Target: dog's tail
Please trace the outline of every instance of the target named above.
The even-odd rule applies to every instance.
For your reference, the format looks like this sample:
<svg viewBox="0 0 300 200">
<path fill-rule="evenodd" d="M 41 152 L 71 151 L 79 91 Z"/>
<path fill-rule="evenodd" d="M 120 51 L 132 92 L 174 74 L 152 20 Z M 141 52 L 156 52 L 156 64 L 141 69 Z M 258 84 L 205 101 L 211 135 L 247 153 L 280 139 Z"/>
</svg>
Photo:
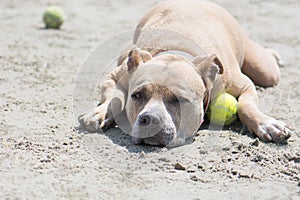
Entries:
<svg viewBox="0 0 300 200">
<path fill-rule="evenodd" d="M 271 54 L 276 60 L 277 63 L 279 67 L 284 67 L 285 65 L 284 61 L 281 56 L 278 52 L 272 49 L 268 48 L 268 50 Z"/>
</svg>

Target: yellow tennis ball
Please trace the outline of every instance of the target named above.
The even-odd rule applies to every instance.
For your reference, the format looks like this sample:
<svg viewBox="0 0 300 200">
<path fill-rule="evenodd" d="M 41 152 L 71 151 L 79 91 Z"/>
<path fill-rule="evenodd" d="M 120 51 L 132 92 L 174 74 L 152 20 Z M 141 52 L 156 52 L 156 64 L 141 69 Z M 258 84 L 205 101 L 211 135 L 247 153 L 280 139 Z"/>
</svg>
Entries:
<svg viewBox="0 0 300 200">
<path fill-rule="evenodd" d="M 237 118 L 238 103 L 235 97 L 227 93 L 222 93 L 219 95 L 210 103 L 207 115 L 211 123 L 220 126 L 228 126 L 232 124 Z"/>
<path fill-rule="evenodd" d="M 63 23 L 65 18 L 63 10 L 60 7 L 56 6 L 49 6 L 46 10 L 43 15 L 43 21 L 45 25 L 46 29 L 47 28 L 59 29 L 60 27 Z"/>
</svg>

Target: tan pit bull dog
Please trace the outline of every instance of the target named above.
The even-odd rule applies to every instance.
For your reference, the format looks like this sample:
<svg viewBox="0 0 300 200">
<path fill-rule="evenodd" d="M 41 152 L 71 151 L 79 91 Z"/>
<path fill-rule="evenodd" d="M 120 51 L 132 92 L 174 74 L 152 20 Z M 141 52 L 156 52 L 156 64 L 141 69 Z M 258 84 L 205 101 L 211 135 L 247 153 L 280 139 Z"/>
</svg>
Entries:
<svg viewBox="0 0 300 200">
<path fill-rule="evenodd" d="M 133 48 L 120 58 L 118 67 L 109 74 L 102 87 L 100 105 L 90 112 L 79 117 L 79 121 L 82 127 L 91 132 L 95 132 L 100 128 L 106 130 L 111 127 L 115 126 L 118 116 L 125 115 L 128 119 L 133 142 L 137 144 L 141 143 L 171 147 L 184 144 L 187 139 L 194 137 L 203 120 L 205 111 L 210 99 L 223 90 L 238 98 L 238 115 L 240 120 L 263 141 L 270 141 L 278 143 L 286 143 L 287 139 L 291 136 L 291 132 L 284 123 L 262 113 L 257 106 L 258 98 L 254 84 L 266 87 L 277 85 L 280 75 L 278 65 L 281 61 L 279 55 L 250 40 L 230 14 L 222 8 L 212 3 L 204 1 L 170 0 L 161 3 L 149 10 L 140 21 L 135 32 Z M 204 50 L 201 52 L 184 42 L 182 38 L 188 38 Z M 166 30 L 170 32 L 179 34 L 183 37 L 174 38 L 171 34 L 165 34 Z"/>
</svg>

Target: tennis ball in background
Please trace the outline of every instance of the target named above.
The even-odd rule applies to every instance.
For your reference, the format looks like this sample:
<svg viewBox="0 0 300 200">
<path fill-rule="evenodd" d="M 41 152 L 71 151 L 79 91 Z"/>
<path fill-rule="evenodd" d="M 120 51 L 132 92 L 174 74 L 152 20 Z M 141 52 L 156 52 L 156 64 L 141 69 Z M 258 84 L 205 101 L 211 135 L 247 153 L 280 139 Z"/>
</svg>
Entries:
<svg viewBox="0 0 300 200">
<path fill-rule="evenodd" d="M 56 6 L 49 6 L 46 10 L 43 15 L 43 21 L 45 25 L 46 29 L 47 28 L 59 29 L 63 23 L 65 18 L 63 10 L 60 7 Z"/>
<path fill-rule="evenodd" d="M 207 115 L 211 123 L 215 125 L 222 126 L 228 126 L 232 124 L 237 118 L 238 103 L 235 97 L 227 93 L 222 93 L 219 95 L 210 103 L 209 108 Z"/>
</svg>

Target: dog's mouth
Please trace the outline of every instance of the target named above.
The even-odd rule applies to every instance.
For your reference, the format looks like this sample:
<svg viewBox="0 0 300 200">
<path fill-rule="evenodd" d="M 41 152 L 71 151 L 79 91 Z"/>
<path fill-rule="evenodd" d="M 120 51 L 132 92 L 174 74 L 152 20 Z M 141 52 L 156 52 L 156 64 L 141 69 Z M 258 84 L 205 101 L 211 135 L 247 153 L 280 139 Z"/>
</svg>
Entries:
<svg viewBox="0 0 300 200">
<path fill-rule="evenodd" d="M 154 136 L 146 138 L 141 138 L 132 136 L 132 142 L 135 144 L 144 144 L 156 146 L 166 146 L 172 142 L 176 135 L 176 129 L 170 126 L 165 126 L 156 134 Z"/>
</svg>

